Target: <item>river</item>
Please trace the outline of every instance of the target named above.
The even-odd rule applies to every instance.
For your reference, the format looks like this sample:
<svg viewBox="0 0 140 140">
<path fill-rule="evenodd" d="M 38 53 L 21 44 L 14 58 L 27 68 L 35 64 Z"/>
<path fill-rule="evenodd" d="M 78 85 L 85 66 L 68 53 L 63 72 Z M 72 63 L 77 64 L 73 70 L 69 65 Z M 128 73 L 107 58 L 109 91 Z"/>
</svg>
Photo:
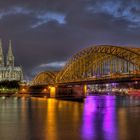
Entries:
<svg viewBox="0 0 140 140">
<path fill-rule="evenodd" d="M 0 140 L 140 140 L 140 97 L 124 96 L 88 96 L 83 103 L 68 101 L 64 101 L 55 99 L 39 98 L 29 97 L 31 98 L 19 97 L 21 98 L 13 97 L 0 97 Z"/>
</svg>

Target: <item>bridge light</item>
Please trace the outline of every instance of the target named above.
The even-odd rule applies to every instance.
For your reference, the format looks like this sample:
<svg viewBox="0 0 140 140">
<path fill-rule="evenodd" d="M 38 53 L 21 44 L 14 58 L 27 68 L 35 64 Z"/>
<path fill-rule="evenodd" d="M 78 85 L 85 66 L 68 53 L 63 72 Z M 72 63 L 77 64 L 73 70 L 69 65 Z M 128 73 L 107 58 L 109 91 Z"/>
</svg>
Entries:
<svg viewBox="0 0 140 140">
<path fill-rule="evenodd" d="M 24 89 L 23 87 L 22 92 L 25 92 L 25 88 Z"/>
<path fill-rule="evenodd" d="M 87 85 L 84 85 L 84 93 L 86 97 L 87 91 Z"/>
<path fill-rule="evenodd" d="M 47 90 L 46 87 L 43 91 L 44 92 L 48 91 Z"/>
<path fill-rule="evenodd" d="M 109 84 L 106 84 L 106 87 L 109 87 Z"/>
<path fill-rule="evenodd" d="M 28 89 L 23 87 L 21 90 L 21 93 L 27 93 L 28 90 L 26 90 Z"/>
</svg>

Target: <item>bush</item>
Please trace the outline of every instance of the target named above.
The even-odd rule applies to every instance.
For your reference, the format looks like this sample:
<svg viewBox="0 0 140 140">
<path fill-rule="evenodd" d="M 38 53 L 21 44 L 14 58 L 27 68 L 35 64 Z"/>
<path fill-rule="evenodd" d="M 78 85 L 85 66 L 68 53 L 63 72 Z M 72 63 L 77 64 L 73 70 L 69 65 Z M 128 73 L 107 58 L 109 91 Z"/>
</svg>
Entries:
<svg viewBox="0 0 140 140">
<path fill-rule="evenodd" d="M 15 88 L 19 88 L 20 84 L 19 86 L 19 81 L 1 81 L 0 84 L 0 88 L 11 88 L 11 89 Z"/>
</svg>

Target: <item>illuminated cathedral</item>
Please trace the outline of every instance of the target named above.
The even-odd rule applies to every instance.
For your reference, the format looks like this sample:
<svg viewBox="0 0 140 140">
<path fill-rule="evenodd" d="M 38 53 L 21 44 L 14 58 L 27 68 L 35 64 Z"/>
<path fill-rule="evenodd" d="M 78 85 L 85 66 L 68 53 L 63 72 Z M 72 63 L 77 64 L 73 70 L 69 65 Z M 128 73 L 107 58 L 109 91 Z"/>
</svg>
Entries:
<svg viewBox="0 0 140 140">
<path fill-rule="evenodd" d="M 9 42 L 9 47 L 8 52 L 6 56 L 6 64 L 5 64 L 3 52 L 2 46 L 2 42 L 0 39 L 0 81 L 22 81 L 23 79 L 23 75 L 22 68 L 18 66 L 14 66 L 14 56 L 12 50 L 11 39 Z"/>
</svg>

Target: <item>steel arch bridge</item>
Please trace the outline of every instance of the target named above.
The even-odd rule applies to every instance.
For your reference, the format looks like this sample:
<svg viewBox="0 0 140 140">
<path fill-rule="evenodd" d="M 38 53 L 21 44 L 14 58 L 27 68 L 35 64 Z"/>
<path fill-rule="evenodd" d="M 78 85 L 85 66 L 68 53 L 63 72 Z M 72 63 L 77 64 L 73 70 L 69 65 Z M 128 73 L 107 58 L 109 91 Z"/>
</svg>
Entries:
<svg viewBox="0 0 140 140">
<path fill-rule="evenodd" d="M 54 85 L 55 83 L 56 76 L 57 72 L 45 71 L 46 72 L 42 72 L 37 75 L 32 81 L 32 85 Z"/>
<path fill-rule="evenodd" d="M 99 78 L 105 78 L 113 76 L 117 76 L 121 77 L 131 75 L 135 75 L 139 73 L 140 67 L 140 48 L 133 48 L 117 46 L 105 45 L 100 45 L 96 46 L 92 46 L 83 50 L 76 54 L 68 61 L 63 69 L 57 74 L 56 79 L 56 83 L 69 83 L 79 81 L 84 81 L 91 80 Z"/>
</svg>

